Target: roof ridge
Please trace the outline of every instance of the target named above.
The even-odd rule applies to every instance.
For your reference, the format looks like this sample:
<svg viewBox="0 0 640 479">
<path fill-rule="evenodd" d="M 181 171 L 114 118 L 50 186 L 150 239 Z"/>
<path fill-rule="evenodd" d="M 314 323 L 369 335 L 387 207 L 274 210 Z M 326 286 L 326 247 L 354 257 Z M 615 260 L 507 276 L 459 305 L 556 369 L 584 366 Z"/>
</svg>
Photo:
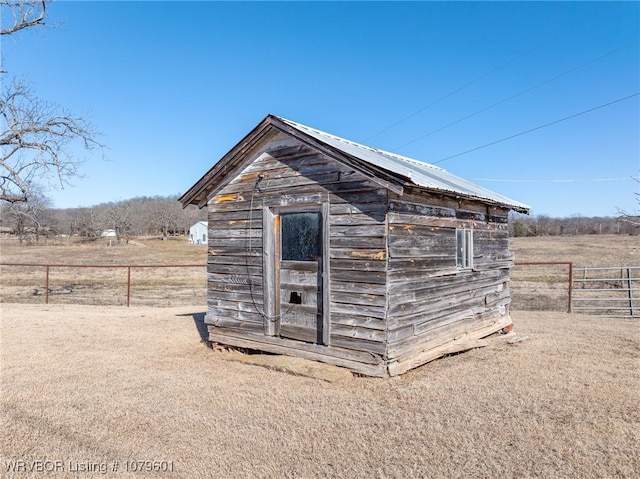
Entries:
<svg viewBox="0 0 640 479">
<path fill-rule="evenodd" d="M 357 147 L 366 149 L 371 151 L 377 153 L 393 157 L 406 162 L 411 163 L 428 168 L 441 171 L 447 171 L 442 168 L 426 162 L 387 151 L 379 148 L 366 145 L 317 129 L 285 118 L 273 115 L 278 119 L 298 128 L 310 130 L 322 135 L 327 136 L 339 141 L 350 144 Z"/>
<path fill-rule="evenodd" d="M 507 206 L 515 211 L 528 212 L 530 207 L 451 173 L 445 169 L 422 161 L 358 143 L 321 130 L 274 115 L 269 116 L 300 132 L 356 158 L 404 178 L 411 184 L 434 191 L 442 191 Z"/>
</svg>

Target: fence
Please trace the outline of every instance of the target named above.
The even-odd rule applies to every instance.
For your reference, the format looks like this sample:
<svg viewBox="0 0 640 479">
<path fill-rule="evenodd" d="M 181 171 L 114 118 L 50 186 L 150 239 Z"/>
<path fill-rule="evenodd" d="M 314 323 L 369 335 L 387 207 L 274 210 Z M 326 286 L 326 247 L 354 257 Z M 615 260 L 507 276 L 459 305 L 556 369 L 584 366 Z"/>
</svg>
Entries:
<svg viewBox="0 0 640 479">
<path fill-rule="evenodd" d="M 48 304 L 52 294 L 69 294 L 71 302 L 78 302 L 83 292 L 90 304 L 109 304 L 116 301 L 114 291 L 119 290 L 120 304 L 131 305 L 133 285 L 137 286 L 139 295 L 145 287 L 154 292 L 146 299 L 153 304 L 182 302 L 186 304 L 195 300 L 206 300 L 206 269 L 204 264 L 162 265 L 158 264 L 107 265 L 35 264 L 17 263 L 0 263 L 0 267 L 11 267 L 20 268 L 22 274 L 10 276 L 2 271 L 2 301 L 9 297 L 15 301 L 16 292 L 39 284 L 30 296 L 37 297 L 44 296 L 44 304 Z M 572 262 L 517 262 L 512 275 L 511 288 L 514 308 L 536 310 L 544 309 L 572 311 L 606 317 L 640 317 L 640 267 L 574 267 Z M 58 269 L 126 270 L 126 278 L 110 275 L 101 279 L 89 278 L 84 274 L 75 278 L 67 276 L 55 278 L 56 288 L 52 284 L 52 271 Z M 154 269 L 182 271 L 177 275 L 157 275 L 133 276 L 132 271 L 137 269 L 146 271 Z M 30 274 L 32 269 L 44 269 L 44 277 L 40 279 Z M 195 275 L 187 276 L 184 270 L 199 268 Z M 109 299 L 105 300 L 107 288 L 111 291 Z M 95 293 L 103 296 L 96 299 Z M 96 293 L 92 288 L 102 290 Z"/>
<path fill-rule="evenodd" d="M 631 318 L 640 317 L 640 267 L 586 267 L 576 268 L 573 280 L 573 310 L 601 317 Z"/>
<path fill-rule="evenodd" d="M 526 310 L 559 310 L 564 309 L 568 312 L 572 312 L 573 262 L 516 262 L 511 274 L 512 308 Z"/>
<path fill-rule="evenodd" d="M 13 267 L 22 269 L 22 275 L 13 275 L 12 279 L 7 279 L 8 275 L 3 271 L 3 289 L 9 289 L 12 283 L 14 289 L 28 285 L 41 284 L 33 290 L 32 296 L 44 296 L 45 304 L 49 304 L 50 296 L 54 294 L 70 294 L 84 290 L 88 294 L 89 284 L 96 288 L 116 290 L 126 286 L 125 303 L 128 308 L 131 304 L 132 290 L 132 271 L 136 269 L 146 270 L 155 269 L 172 269 L 181 271 L 192 268 L 206 269 L 204 264 L 188 264 L 166 265 L 155 264 L 111 265 L 86 265 L 52 264 L 1 263 L 0 267 Z M 160 292 L 162 286 L 173 288 L 191 286 L 202 291 L 203 297 L 206 286 L 206 280 L 204 274 L 200 277 L 191 278 L 183 274 L 172 277 L 155 275 L 151 277 L 147 276 L 138 278 L 137 284 L 144 284 Z M 56 288 L 52 287 L 51 272 L 56 269 L 103 270 L 126 270 L 126 282 L 121 278 L 110 276 L 97 279 L 88 280 L 84 274 L 81 279 L 66 276 L 64 280 L 58 279 L 57 283 L 63 285 Z M 44 277 L 41 282 L 24 273 L 24 269 L 28 270 L 44 268 Z M 160 293 L 162 298 L 167 298 L 166 294 Z M 84 281 L 84 286 L 77 285 Z M 77 295 L 73 298 L 77 301 Z M 104 299 L 97 302 L 102 303 Z"/>
</svg>

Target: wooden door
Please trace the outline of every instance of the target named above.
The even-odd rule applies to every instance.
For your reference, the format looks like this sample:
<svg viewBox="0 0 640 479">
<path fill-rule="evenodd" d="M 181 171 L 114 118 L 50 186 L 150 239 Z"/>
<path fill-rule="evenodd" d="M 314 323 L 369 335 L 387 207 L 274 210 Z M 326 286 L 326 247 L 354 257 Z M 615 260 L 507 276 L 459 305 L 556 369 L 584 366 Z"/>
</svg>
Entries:
<svg viewBox="0 0 640 479">
<path fill-rule="evenodd" d="M 278 321 L 277 334 L 282 337 L 313 343 L 323 344 L 323 233 L 323 222 L 320 208 L 312 209 L 281 211 L 276 225 L 277 243 L 279 247 L 276 268 L 276 310 Z"/>
</svg>

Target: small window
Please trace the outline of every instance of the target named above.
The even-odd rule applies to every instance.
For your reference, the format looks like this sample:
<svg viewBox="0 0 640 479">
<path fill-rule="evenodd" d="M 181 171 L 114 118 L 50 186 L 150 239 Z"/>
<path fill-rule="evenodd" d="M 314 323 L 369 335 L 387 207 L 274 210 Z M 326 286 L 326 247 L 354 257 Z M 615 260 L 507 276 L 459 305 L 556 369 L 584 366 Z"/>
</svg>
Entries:
<svg viewBox="0 0 640 479">
<path fill-rule="evenodd" d="M 320 249 L 321 239 L 320 235 L 321 227 L 320 214 L 316 212 L 305 212 L 301 213 L 281 213 L 281 249 L 282 260 L 299 261 L 313 261 L 317 260 L 320 254 Z"/>
<path fill-rule="evenodd" d="M 473 267 L 473 230 L 460 228 L 456 230 L 456 266 L 460 269 L 469 269 Z"/>
</svg>

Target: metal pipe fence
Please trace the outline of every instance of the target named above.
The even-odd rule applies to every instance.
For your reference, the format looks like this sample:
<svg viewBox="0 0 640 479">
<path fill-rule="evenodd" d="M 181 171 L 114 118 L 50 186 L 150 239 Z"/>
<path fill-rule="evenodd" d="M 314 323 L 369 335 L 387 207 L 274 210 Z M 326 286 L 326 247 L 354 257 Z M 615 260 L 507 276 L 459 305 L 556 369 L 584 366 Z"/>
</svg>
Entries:
<svg viewBox="0 0 640 479">
<path fill-rule="evenodd" d="M 516 262 L 512 277 L 512 297 L 517 304 L 521 296 L 527 296 L 520 306 L 531 310 L 541 309 L 558 310 L 566 303 L 566 311 L 570 313 L 574 311 L 605 317 L 640 317 L 640 267 L 574 267 L 573 262 Z M 133 270 L 202 268 L 204 274 L 196 280 L 194 288 L 202 292 L 206 291 L 206 264 L 108 264 L 94 265 L 64 264 L 0 263 L 0 267 L 43 268 L 44 273 L 42 294 L 37 288 L 38 295 L 43 295 L 45 304 L 49 304 L 52 292 L 51 279 L 51 271 L 57 269 L 113 269 L 126 270 L 126 282 L 122 283 L 122 278 L 109 278 L 107 282 L 126 284 L 125 304 L 128 308 L 131 304 L 132 289 L 135 284 Z M 146 278 L 152 284 L 150 288 L 156 288 L 158 282 L 162 282 L 174 288 L 180 285 L 181 279 L 164 275 L 154 275 L 152 279 Z M 38 281 L 29 277 L 21 279 L 21 284 L 37 285 Z M 0 285 L 5 285 L 12 281 L 3 270 Z M 143 284 L 145 278 L 137 278 L 138 285 Z M 566 268 L 566 272 L 559 271 L 558 267 Z M 531 298 L 535 298 L 538 304 L 533 303 Z M 517 267 L 528 267 L 524 271 Z"/>
<path fill-rule="evenodd" d="M 56 268 L 77 269 L 126 269 L 126 306 L 129 307 L 131 303 L 132 281 L 132 269 L 139 269 L 199 268 L 205 269 L 207 264 L 174 264 L 170 265 L 162 264 L 135 264 L 125 265 L 119 264 L 103 265 L 54 264 L 13 263 L 0 263 L 0 267 L 15 267 L 38 268 L 44 268 L 44 292 L 45 304 L 49 304 L 51 289 L 50 274 L 52 269 Z"/>
<path fill-rule="evenodd" d="M 640 267 L 620 266 L 622 267 L 581 267 L 575 269 L 574 286 L 574 310 L 595 316 L 617 318 L 635 318 L 640 317 Z"/>
</svg>

